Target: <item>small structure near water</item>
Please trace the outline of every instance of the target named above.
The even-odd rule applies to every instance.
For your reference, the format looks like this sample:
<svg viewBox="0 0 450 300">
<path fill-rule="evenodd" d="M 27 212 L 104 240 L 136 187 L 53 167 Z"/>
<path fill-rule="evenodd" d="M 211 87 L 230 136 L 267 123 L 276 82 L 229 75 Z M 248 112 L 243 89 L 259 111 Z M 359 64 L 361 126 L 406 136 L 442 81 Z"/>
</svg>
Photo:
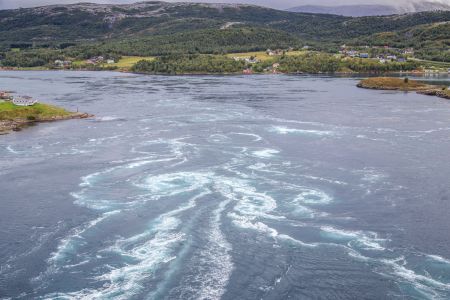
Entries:
<svg viewBox="0 0 450 300">
<path fill-rule="evenodd" d="M 3 100 L 9 100 L 11 99 L 10 92 L 6 91 L 0 91 L 0 99 Z"/>
<path fill-rule="evenodd" d="M 20 106 L 31 106 L 37 103 L 38 102 L 37 100 L 27 96 L 21 96 L 17 97 L 14 97 L 12 101 L 13 104 Z"/>
</svg>

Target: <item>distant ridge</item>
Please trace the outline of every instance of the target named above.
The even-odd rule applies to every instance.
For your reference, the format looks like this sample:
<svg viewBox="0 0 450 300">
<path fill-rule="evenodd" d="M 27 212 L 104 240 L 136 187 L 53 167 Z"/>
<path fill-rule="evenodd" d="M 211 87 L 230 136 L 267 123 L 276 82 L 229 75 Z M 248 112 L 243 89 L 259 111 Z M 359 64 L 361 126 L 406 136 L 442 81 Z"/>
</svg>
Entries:
<svg viewBox="0 0 450 300">
<path fill-rule="evenodd" d="M 356 17 L 390 15 L 418 12 L 431 11 L 446 11 L 450 10 L 450 4 L 446 4 L 434 2 L 410 2 L 405 5 L 342 5 L 332 6 L 310 5 L 304 5 L 291 8 L 287 11 L 295 12 L 310 13 L 329 14 L 347 16 Z"/>
</svg>

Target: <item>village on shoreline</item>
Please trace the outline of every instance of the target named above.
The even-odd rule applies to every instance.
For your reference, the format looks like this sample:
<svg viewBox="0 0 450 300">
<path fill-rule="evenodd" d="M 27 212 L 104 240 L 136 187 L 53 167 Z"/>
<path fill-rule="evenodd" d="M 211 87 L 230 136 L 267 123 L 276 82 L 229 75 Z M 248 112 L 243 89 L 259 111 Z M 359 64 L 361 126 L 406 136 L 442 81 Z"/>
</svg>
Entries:
<svg viewBox="0 0 450 300">
<path fill-rule="evenodd" d="M 0 61 L 0 70 L 59 70 L 112 71 L 176 75 L 239 74 L 320 74 L 324 73 L 341 74 L 414 74 L 430 76 L 450 74 L 450 63 L 421 60 L 414 57 L 414 48 L 398 48 L 387 46 L 356 46 L 342 45 L 337 53 L 328 53 L 314 50 L 309 46 L 305 46 L 300 49 L 290 48 L 238 53 L 220 54 L 193 54 L 165 56 L 116 56 L 112 55 L 94 56 L 84 60 L 67 58 L 54 60 L 43 66 L 33 67 L 20 67 L 2 66 Z"/>
</svg>

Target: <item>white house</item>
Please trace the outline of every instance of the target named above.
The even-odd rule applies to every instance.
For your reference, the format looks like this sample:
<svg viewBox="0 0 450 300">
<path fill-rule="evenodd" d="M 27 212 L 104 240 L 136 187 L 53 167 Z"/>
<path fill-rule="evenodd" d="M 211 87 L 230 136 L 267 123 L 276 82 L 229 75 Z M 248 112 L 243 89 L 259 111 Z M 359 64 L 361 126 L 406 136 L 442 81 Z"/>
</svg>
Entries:
<svg viewBox="0 0 450 300">
<path fill-rule="evenodd" d="M 18 97 L 14 97 L 12 101 L 13 104 L 20 106 L 31 106 L 37 103 L 38 101 L 30 97 L 24 96 L 20 97 L 20 96 Z"/>
</svg>

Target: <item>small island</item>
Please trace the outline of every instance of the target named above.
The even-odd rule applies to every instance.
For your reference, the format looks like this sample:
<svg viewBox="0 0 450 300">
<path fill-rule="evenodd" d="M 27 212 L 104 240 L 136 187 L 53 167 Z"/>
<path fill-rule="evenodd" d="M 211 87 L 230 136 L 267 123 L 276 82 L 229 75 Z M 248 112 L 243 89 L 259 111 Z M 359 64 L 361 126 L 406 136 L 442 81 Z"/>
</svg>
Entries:
<svg viewBox="0 0 450 300">
<path fill-rule="evenodd" d="M 8 133 L 10 131 L 16 131 L 39 122 L 48 122 L 60 120 L 77 119 L 92 117 L 92 115 L 85 113 L 71 112 L 59 107 L 47 104 L 37 102 L 37 100 L 27 97 L 12 97 L 9 92 L 0 92 L 0 135 Z"/>
<path fill-rule="evenodd" d="M 447 86 L 441 86 L 426 84 L 415 80 L 411 80 L 408 78 L 377 77 L 376 77 L 365 79 L 356 84 L 360 88 L 384 90 L 412 91 L 426 95 L 435 96 L 447 99 L 450 99 L 450 91 Z"/>
</svg>

